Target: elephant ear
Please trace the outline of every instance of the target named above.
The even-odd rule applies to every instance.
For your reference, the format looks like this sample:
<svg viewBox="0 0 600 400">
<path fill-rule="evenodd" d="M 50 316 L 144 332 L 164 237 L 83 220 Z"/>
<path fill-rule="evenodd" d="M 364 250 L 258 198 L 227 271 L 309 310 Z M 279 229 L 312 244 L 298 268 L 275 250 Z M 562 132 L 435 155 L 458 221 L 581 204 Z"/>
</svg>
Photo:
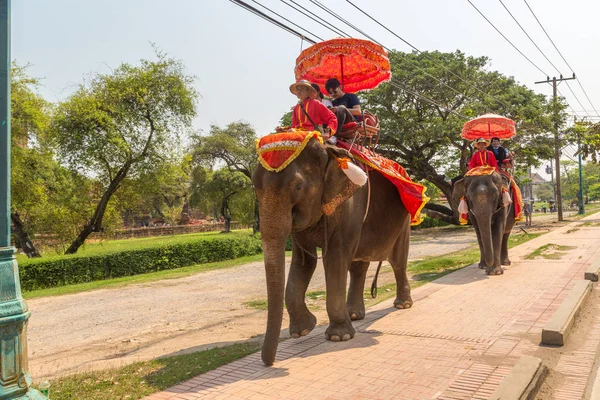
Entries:
<svg viewBox="0 0 600 400">
<path fill-rule="evenodd" d="M 322 201 L 322 210 L 324 214 L 328 216 L 333 214 L 338 207 L 355 193 L 361 186 L 354 184 L 342 170 L 338 164 L 338 159 L 345 158 L 350 158 L 351 156 L 346 150 L 331 146 L 326 146 L 328 157 L 328 161 L 325 169 L 324 186 Z"/>
<path fill-rule="evenodd" d="M 465 196 L 466 191 L 468 184 L 467 186 L 467 181 L 464 177 L 454 183 L 453 188 L 452 199 L 454 204 L 459 204 L 462 197 Z"/>
</svg>

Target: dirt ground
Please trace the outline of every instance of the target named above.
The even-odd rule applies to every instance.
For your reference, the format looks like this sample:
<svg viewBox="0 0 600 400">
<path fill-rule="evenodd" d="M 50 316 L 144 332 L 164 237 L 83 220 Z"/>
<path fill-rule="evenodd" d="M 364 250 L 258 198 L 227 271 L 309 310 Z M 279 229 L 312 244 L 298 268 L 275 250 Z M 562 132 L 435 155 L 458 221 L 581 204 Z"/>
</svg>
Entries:
<svg viewBox="0 0 600 400">
<path fill-rule="evenodd" d="M 105 289 L 70 295 L 35 299 L 28 302 L 32 315 L 28 329 L 30 370 L 34 379 L 119 366 L 133 362 L 230 343 L 263 335 L 266 324 L 266 311 L 247 307 L 244 302 L 266 299 L 266 288 L 263 262 L 256 262 L 232 268 L 206 272 L 184 278 L 132 285 L 117 289 Z M 454 252 L 477 244 L 473 230 L 430 229 L 425 233 L 419 232 L 413 235 L 409 255 L 412 260 Z M 320 261 L 308 291 L 324 290 L 325 283 L 322 265 Z M 380 286 L 394 281 L 390 266 L 383 266 L 379 281 Z M 328 321 L 326 311 L 317 306 L 315 313 L 320 324 Z M 373 263 L 368 279 L 369 285 L 377 265 Z M 286 312 L 283 327 L 288 325 Z"/>
</svg>

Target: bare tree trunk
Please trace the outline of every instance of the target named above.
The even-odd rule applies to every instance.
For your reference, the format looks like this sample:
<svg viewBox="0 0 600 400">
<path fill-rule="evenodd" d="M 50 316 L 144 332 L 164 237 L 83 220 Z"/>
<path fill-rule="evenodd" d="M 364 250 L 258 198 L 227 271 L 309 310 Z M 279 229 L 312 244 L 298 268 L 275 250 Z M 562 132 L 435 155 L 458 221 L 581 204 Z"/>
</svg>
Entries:
<svg viewBox="0 0 600 400">
<path fill-rule="evenodd" d="M 132 162 L 128 161 L 117 173 L 110 183 L 97 206 L 93 216 L 88 224 L 85 225 L 75 240 L 71 244 L 69 248 L 65 252 L 65 254 L 75 254 L 88 237 L 93 232 L 100 232 L 102 229 L 102 222 L 109 200 L 119 187 L 121 183 L 125 178 L 131 166 Z"/>
<path fill-rule="evenodd" d="M 18 213 L 14 212 L 16 213 L 11 213 L 11 219 L 15 232 L 16 240 L 18 244 L 22 249 L 25 254 L 30 258 L 41 257 L 40 253 L 35 247 L 29 235 L 26 231 L 23 223 Z"/>
</svg>

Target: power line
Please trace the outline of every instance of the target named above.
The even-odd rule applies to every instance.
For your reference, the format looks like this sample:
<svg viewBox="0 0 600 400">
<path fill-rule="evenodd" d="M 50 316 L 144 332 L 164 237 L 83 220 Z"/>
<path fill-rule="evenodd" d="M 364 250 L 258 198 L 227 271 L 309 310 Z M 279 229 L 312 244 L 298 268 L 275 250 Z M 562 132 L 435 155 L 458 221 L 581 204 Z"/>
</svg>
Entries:
<svg viewBox="0 0 600 400">
<path fill-rule="evenodd" d="M 312 44 L 316 43 L 315 40 L 293 29 L 271 17 L 257 9 L 249 5 L 241 0 L 229 0 L 234 4 L 242 8 L 247 10 L 269 22 L 288 32 L 293 34 L 298 37 Z M 317 36 L 308 31 L 307 32 L 316 37 Z"/>
<path fill-rule="evenodd" d="M 527 37 L 542 55 L 550 64 L 557 72 L 558 74 L 562 74 L 559 70 L 546 55 L 540 48 L 523 27 L 516 18 L 507 7 L 502 0 L 498 0 L 502 5 L 504 8 Z"/>
<path fill-rule="evenodd" d="M 279 0 L 285 4 L 289 7 L 302 14 L 323 26 L 331 31 L 337 35 L 344 36 L 349 36 L 345 32 L 331 24 L 327 21 L 301 5 L 297 3 L 293 0 L 288 0 L 294 4 L 298 7 L 302 9 L 300 10 L 292 5 L 288 3 L 284 0 Z M 308 15 L 307 13 L 311 14 L 312 16 Z M 304 13 L 302 10 L 306 11 Z"/>
<path fill-rule="evenodd" d="M 345 19 L 321 3 L 317 0 L 309 0 L 314 4 L 347 25 L 367 38 L 383 47 L 386 51 L 391 52 L 392 50 L 375 39 L 359 28 L 355 25 Z M 432 78 L 442 85 L 448 88 L 458 94 L 463 95 L 465 94 L 444 82 L 439 78 L 431 74 L 417 64 L 411 61 L 407 56 L 401 55 L 407 63 L 414 67 L 426 75 Z M 391 80 L 394 80 L 393 76 Z"/>
<path fill-rule="evenodd" d="M 476 11 L 495 29 L 502 37 L 530 63 L 537 69 L 546 76 L 550 76 L 545 72 L 530 59 L 517 47 L 491 22 L 471 1 L 472 0 L 467 0 Z"/>
<path fill-rule="evenodd" d="M 573 75 L 576 75 L 573 69 L 567 61 L 547 32 L 541 22 L 527 2 L 527 0 L 523 0 L 532 14 L 547 37 L 561 57 L 570 70 Z M 592 107 L 592 108 L 598 117 L 600 115 L 596 109 L 579 79 L 577 81 L 588 101 Z"/>
<path fill-rule="evenodd" d="M 318 39 L 322 41 L 324 40 L 320 37 L 314 34 L 297 24 L 283 16 L 274 11 L 255 0 L 250 0 L 252 1 L 256 4 L 272 13 L 273 14 L 279 17 L 295 26 L 300 29 L 305 31 L 309 33 Z"/>
<path fill-rule="evenodd" d="M 493 99 L 497 102 L 509 108 L 509 105 L 500 100 L 494 96 L 487 93 L 480 89 L 475 85 L 469 82 L 460 76 L 444 66 L 438 63 L 429 56 L 390 29 L 382 23 L 373 17 L 365 11 L 353 3 L 349 0 L 345 0 L 350 4 L 366 16 L 393 35 L 406 44 L 418 53 L 425 55 L 427 59 L 433 62 L 444 70 L 448 72 L 479 92 Z"/>
<path fill-rule="evenodd" d="M 397 88 L 405 91 L 412 94 L 417 97 L 430 104 L 434 105 L 452 113 L 464 119 L 469 119 L 467 117 L 427 97 L 417 92 L 412 90 L 398 82 L 392 80 L 388 83 Z M 266 20 L 278 26 L 287 31 L 305 39 L 305 37 L 297 32 L 290 28 L 286 25 L 266 15 L 260 11 L 253 8 L 254 7 L 249 6 L 240 0 L 229 0 L 245 9 L 254 13 L 262 17 Z M 243 4 L 244 5 L 238 4 L 238 2 Z M 316 42 L 312 41 L 313 45 Z M 255 0 L 251 0 L 255 2 Z"/>
<path fill-rule="evenodd" d="M 504 3 L 502 0 L 498 0 L 514 21 L 519 27 L 531 42 L 542 55 L 550 64 L 554 68 L 558 74 L 562 77 L 562 73 L 560 71 L 541 49 L 537 44 L 531 37 Z M 569 90 L 570 90 L 573 95 L 582 108 L 584 107 L 575 93 L 567 81 L 565 81 Z"/>
</svg>

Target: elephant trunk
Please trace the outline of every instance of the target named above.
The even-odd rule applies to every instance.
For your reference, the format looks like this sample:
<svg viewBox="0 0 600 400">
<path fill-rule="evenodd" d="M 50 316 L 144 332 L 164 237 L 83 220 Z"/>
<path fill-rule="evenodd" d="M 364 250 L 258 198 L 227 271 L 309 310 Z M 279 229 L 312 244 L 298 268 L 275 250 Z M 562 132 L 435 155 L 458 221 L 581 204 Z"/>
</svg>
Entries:
<svg viewBox="0 0 600 400">
<path fill-rule="evenodd" d="M 291 209 L 289 212 L 273 213 L 270 218 L 264 218 L 261 212 L 262 231 L 261 235 L 263 247 L 266 277 L 268 300 L 268 316 L 266 332 L 262 350 L 262 359 L 265 365 L 271 366 L 274 362 L 279 340 L 282 322 L 284 297 L 285 277 L 285 252 L 286 240 L 291 230 Z"/>
<path fill-rule="evenodd" d="M 485 215 L 476 215 L 477 222 L 480 233 L 481 243 L 481 247 L 482 254 L 487 266 L 490 267 L 494 265 L 494 250 L 492 236 L 492 231 L 491 227 L 492 221 L 491 214 L 490 216 L 488 211 Z"/>
</svg>

